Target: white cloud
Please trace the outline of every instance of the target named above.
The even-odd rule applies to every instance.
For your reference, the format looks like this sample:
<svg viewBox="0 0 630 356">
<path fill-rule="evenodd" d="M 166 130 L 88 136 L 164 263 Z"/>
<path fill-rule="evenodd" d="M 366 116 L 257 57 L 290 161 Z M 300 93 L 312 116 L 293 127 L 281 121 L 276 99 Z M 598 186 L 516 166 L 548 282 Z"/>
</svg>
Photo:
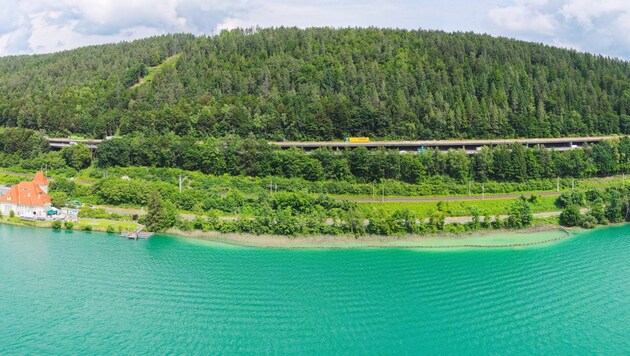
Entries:
<svg viewBox="0 0 630 356">
<path fill-rule="evenodd" d="M 495 6 L 488 11 L 488 17 L 497 27 L 496 32 L 569 48 L 574 48 L 592 52 L 630 59 L 630 40 L 627 35 L 630 31 L 630 1 L 626 0 L 516 0 L 507 5 Z"/>
<path fill-rule="evenodd" d="M 557 27 L 557 22 L 552 15 L 543 13 L 537 10 L 533 9 L 527 4 L 490 9 L 489 16 L 491 20 L 500 27 L 511 31 L 546 35 L 553 34 Z M 537 1 L 536 6 L 542 1 Z"/>
<path fill-rule="evenodd" d="M 606 15 L 614 16 L 626 14 L 630 11 L 630 2 L 627 0 L 569 0 L 562 6 L 561 11 L 562 15 L 568 20 L 575 19 L 579 24 L 588 29 L 593 29 L 594 26 L 593 21 Z"/>
<path fill-rule="evenodd" d="M 178 0 L 164 0 L 160 1 L 140 0 L 113 1 L 108 0 L 66 0 L 69 9 L 79 20 L 78 25 L 86 32 L 92 32 L 100 34 L 110 34 L 115 33 L 121 29 L 138 26 L 148 26 L 182 31 L 188 29 L 186 18 L 179 16 L 177 12 Z"/>
<path fill-rule="evenodd" d="M 59 0 L 54 2 L 43 0 L 3 0 L 0 9 L 0 55 L 51 52 L 88 45 L 134 39 L 158 34 L 179 32 L 200 33 L 209 33 L 221 19 L 212 17 L 212 13 L 223 13 L 226 8 L 242 6 L 248 1 L 238 0 L 234 1 L 222 0 L 215 1 L 193 0 Z M 205 25 L 204 21 L 212 22 Z"/>
<path fill-rule="evenodd" d="M 4 33 L 15 29 L 16 25 L 17 25 L 15 19 L 17 14 L 18 2 L 17 0 L 5 0 L 0 8 L 0 33 Z"/>
<path fill-rule="evenodd" d="M 317 1 L 309 0 L 297 1 L 278 0 L 274 1 L 250 1 L 248 11 L 241 11 L 237 14 L 227 17 L 216 26 L 216 31 L 241 27 L 253 27 L 257 26 L 266 27 L 274 26 L 319 27 L 325 26 L 334 27 L 352 27 L 363 26 L 396 27 L 417 28 L 422 26 L 422 21 L 417 20 L 423 15 L 424 6 L 411 2 L 396 0 L 386 2 L 366 1 Z"/>
<path fill-rule="evenodd" d="M 31 27 L 30 35 L 27 41 L 29 47 L 33 52 L 40 53 L 46 53 L 69 49 L 94 44 L 110 42 L 117 42 L 130 39 L 150 36 L 162 33 L 158 29 L 141 26 L 136 26 L 127 28 L 123 31 L 110 35 L 89 34 L 77 32 L 76 28 L 79 21 L 75 20 L 68 21 L 60 24 L 53 21 L 57 18 L 57 12 L 51 13 L 41 13 L 33 14 L 30 19 Z M 50 33 L 55 33 L 54 39 L 51 39 Z"/>
<path fill-rule="evenodd" d="M 320 26 L 344 27 L 361 26 L 438 29 L 449 31 L 471 31 L 513 37 L 626 58 L 630 58 L 630 9 L 630 0 L 453 0 L 438 2 L 431 0 L 180 0 L 34 0 L 2 0 L 0 11 L 0 55 L 50 52 L 87 45 L 128 40 L 165 33 L 183 32 L 199 34 L 212 34 L 219 30 L 240 27 L 295 26 L 299 27 Z"/>
</svg>

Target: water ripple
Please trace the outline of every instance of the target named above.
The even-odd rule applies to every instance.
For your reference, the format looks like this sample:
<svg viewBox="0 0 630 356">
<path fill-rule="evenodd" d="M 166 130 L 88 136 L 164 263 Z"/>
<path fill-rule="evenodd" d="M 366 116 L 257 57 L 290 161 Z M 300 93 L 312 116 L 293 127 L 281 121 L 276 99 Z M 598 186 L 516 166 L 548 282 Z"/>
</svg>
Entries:
<svg viewBox="0 0 630 356">
<path fill-rule="evenodd" d="M 536 249 L 456 251 L 443 253 L 388 249 L 380 250 L 300 251 L 250 249 L 194 244 L 181 239 L 157 236 L 147 241 L 129 241 L 102 234 L 60 233 L 0 225 L 0 354 L 47 353 L 190 353 L 389 353 L 472 353 L 504 354 L 629 353 L 630 317 L 630 226 L 598 230 L 554 245 Z"/>
</svg>

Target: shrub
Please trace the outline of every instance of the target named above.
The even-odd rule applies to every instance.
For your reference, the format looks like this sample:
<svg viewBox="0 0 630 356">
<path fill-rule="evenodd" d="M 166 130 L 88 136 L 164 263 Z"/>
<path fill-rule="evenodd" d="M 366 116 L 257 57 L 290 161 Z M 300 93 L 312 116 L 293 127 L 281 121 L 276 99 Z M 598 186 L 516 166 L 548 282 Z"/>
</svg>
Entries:
<svg viewBox="0 0 630 356">
<path fill-rule="evenodd" d="M 110 217 L 110 215 L 102 208 L 93 208 L 86 206 L 85 206 L 80 209 L 78 216 L 81 218 L 103 219 L 111 218 Z"/>
<path fill-rule="evenodd" d="M 500 217 L 501 216 L 496 215 L 491 223 L 492 228 L 495 229 L 500 229 L 504 227 L 504 224 Z"/>
<path fill-rule="evenodd" d="M 445 222 L 445 216 L 444 212 L 440 211 L 437 211 L 430 214 L 429 221 L 430 225 L 432 225 L 436 227 L 440 231 L 444 230 Z"/>
<path fill-rule="evenodd" d="M 92 229 L 93 229 L 91 225 L 85 224 L 87 225 L 82 225 L 81 228 L 83 231 L 92 231 Z"/>
<path fill-rule="evenodd" d="M 65 221 L 64 223 L 64 227 L 68 230 L 72 230 L 74 226 L 74 223 L 70 221 Z"/>
<path fill-rule="evenodd" d="M 590 229 L 594 228 L 597 224 L 598 222 L 596 218 L 591 215 L 587 214 L 583 215 L 580 222 L 580 226 L 583 228 Z"/>
<path fill-rule="evenodd" d="M 582 220 L 582 215 L 581 215 L 579 206 L 573 204 L 567 206 L 560 215 L 559 219 L 559 223 L 564 226 L 579 226 Z"/>
<path fill-rule="evenodd" d="M 57 220 L 55 220 L 54 222 L 53 220 L 52 227 L 53 229 L 57 230 L 61 229 L 62 226 L 61 221 Z"/>
<path fill-rule="evenodd" d="M 526 199 L 522 198 L 518 198 L 511 206 L 506 226 L 510 228 L 520 228 L 525 227 L 531 225 L 533 219 L 533 215 Z"/>
<path fill-rule="evenodd" d="M 453 223 L 445 225 L 444 230 L 444 231 L 448 233 L 459 234 L 466 232 L 466 230 L 465 226 L 459 223 Z"/>
<path fill-rule="evenodd" d="M 114 226 L 110 225 L 109 224 L 106 228 L 107 233 L 113 234 L 115 231 L 115 230 Z"/>
<path fill-rule="evenodd" d="M 178 229 L 182 231 L 192 231 L 194 228 L 194 223 L 191 221 L 184 219 L 183 219 L 176 221 L 175 226 Z"/>
<path fill-rule="evenodd" d="M 53 206 L 59 208 L 64 207 L 66 202 L 68 199 L 68 195 L 64 192 L 51 192 L 49 195 L 51 199 L 51 202 Z"/>
<path fill-rule="evenodd" d="M 558 208 L 564 208 L 570 205 L 584 206 L 585 196 L 583 193 L 575 191 L 577 192 L 567 192 L 563 193 L 556 199 L 555 204 Z"/>
<path fill-rule="evenodd" d="M 492 225 L 492 218 L 490 215 L 486 215 L 483 220 L 481 224 L 481 227 L 485 229 L 490 228 Z"/>
<path fill-rule="evenodd" d="M 597 224 L 601 224 L 605 225 L 609 223 L 605 215 L 605 213 L 602 199 L 598 198 L 595 198 L 590 204 L 590 208 L 588 214 L 590 216 L 591 216 L 596 219 L 597 223 Z"/>
</svg>

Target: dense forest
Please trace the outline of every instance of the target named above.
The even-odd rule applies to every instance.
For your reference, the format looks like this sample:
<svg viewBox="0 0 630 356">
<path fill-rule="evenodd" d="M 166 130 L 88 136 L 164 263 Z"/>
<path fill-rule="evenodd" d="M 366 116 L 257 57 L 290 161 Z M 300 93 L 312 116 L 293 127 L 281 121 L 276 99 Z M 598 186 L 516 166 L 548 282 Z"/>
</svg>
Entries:
<svg viewBox="0 0 630 356">
<path fill-rule="evenodd" d="M 335 151 L 329 148 L 319 148 L 309 153 L 300 149 L 283 150 L 273 146 L 262 140 L 242 139 L 233 136 L 223 139 L 209 139 L 202 142 L 190 137 L 180 138 L 172 135 L 161 137 L 150 137 L 136 136 L 105 141 L 100 145 L 96 155 L 96 165 L 103 168 L 111 167 L 142 166 L 177 168 L 219 176 L 225 174 L 258 177 L 270 177 L 300 178 L 315 182 L 325 180 L 359 182 L 372 182 L 387 179 L 413 184 L 425 183 L 428 178 L 441 177 L 452 179 L 452 183 L 477 182 L 521 182 L 559 177 L 568 178 L 581 178 L 595 176 L 607 176 L 630 171 L 630 139 L 626 137 L 612 141 L 603 141 L 588 147 L 564 151 L 553 151 L 543 148 L 531 148 L 518 144 L 483 147 L 477 154 L 469 155 L 463 150 L 451 150 L 447 152 L 431 149 L 415 154 L 401 154 L 395 150 L 379 149 L 370 151 L 364 147 Z M 86 168 L 89 163 L 89 155 L 85 154 L 86 161 L 76 169 Z M 68 152 L 81 150 L 81 146 L 74 146 L 63 151 Z M 89 152 L 86 146 L 82 151 Z"/>
<path fill-rule="evenodd" d="M 463 184 L 469 182 L 523 182 L 559 178 L 583 178 L 595 176 L 607 176 L 630 171 L 630 138 L 625 137 L 567 151 L 553 151 L 543 148 L 531 148 L 518 144 L 482 147 L 475 155 L 469 155 L 463 150 L 451 150 L 447 152 L 431 149 L 422 152 L 401 154 L 396 150 L 379 149 L 369 150 L 363 147 L 335 151 L 329 148 L 320 148 L 307 153 L 301 149 L 282 149 L 263 140 L 250 137 L 242 139 L 234 135 L 221 138 L 198 139 L 192 136 L 180 137 L 172 133 L 160 136 L 147 136 L 135 134 L 103 141 L 94 153 L 86 145 L 72 145 L 59 151 L 50 151 L 46 140 L 38 131 L 16 128 L 0 128 L 0 167 L 20 166 L 26 169 L 42 168 L 82 170 L 92 165 L 102 169 L 139 166 L 163 168 L 174 168 L 216 176 L 229 175 L 234 176 L 298 178 L 310 182 L 332 181 L 354 183 L 367 183 L 385 180 L 392 180 L 406 183 L 397 194 L 401 195 L 414 194 L 423 195 L 435 192 L 409 186 L 419 184 L 439 186 Z M 533 185 L 531 189 L 542 189 L 545 187 Z M 330 193 L 341 193 L 334 187 Z"/>
<path fill-rule="evenodd" d="M 36 129 L 52 135 L 82 134 L 95 137 L 131 134 L 192 136 L 201 139 L 231 135 L 277 140 L 326 140 L 358 135 L 385 139 L 521 137 L 630 133 L 630 64 L 624 61 L 531 43 L 476 34 L 384 29 L 276 28 L 225 31 L 216 36 L 168 35 L 126 43 L 88 47 L 54 54 L 0 58 L 0 125 Z"/>
</svg>

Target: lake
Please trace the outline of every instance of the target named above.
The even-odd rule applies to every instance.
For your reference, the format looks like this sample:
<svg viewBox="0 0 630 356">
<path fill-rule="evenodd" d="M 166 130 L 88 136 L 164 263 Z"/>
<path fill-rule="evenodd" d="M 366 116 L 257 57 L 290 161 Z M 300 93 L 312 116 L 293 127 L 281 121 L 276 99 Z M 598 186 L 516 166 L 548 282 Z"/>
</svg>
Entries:
<svg viewBox="0 0 630 356">
<path fill-rule="evenodd" d="M 327 354 L 350 353 L 381 354 L 425 352 L 435 354 L 560 354 L 577 353 L 630 354 L 630 226 L 604 228 L 585 233 L 553 245 L 526 249 L 437 251 L 395 249 L 303 250 L 262 249 L 240 247 L 159 235 L 149 240 L 133 241 L 101 233 L 71 232 L 0 225 L 0 354 L 117 354 L 288 353 Z"/>
</svg>

